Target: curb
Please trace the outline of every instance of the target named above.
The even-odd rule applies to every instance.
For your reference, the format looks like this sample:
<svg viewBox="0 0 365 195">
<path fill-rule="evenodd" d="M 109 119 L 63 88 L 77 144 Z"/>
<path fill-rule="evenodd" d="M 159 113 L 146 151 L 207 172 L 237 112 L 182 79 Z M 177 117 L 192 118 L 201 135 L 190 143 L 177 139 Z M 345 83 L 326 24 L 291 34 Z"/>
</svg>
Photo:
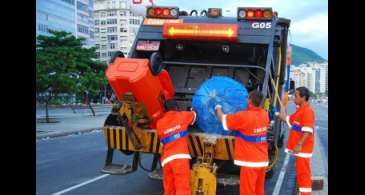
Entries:
<svg viewBox="0 0 365 195">
<path fill-rule="evenodd" d="M 36 135 L 36 139 L 40 139 L 48 137 L 50 138 L 66 136 L 71 134 L 78 133 L 84 133 L 92 131 L 97 130 L 103 129 L 105 127 L 93 127 L 95 128 L 91 128 L 79 130 L 67 131 L 59 132 L 43 133 L 45 134 Z"/>
</svg>

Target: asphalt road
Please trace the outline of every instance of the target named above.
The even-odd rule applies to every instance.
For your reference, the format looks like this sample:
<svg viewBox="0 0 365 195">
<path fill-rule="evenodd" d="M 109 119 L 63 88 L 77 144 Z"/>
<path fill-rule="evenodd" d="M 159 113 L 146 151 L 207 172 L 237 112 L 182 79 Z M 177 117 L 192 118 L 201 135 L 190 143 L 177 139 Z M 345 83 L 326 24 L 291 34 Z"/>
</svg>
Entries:
<svg viewBox="0 0 365 195">
<path fill-rule="evenodd" d="M 328 160 L 328 106 L 323 104 L 315 104 L 317 105 L 313 106 L 315 114 L 316 120 L 315 124 L 317 132 L 318 132 L 318 140 L 319 138 L 323 146 L 323 151 L 327 160 Z"/>
<path fill-rule="evenodd" d="M 37 140 L 36 149 L 36 187 L 38 195 L 44 195 L 56 193 L 80 184 L 82 185 L 63 194 L 69 195 L 96 194 L 110 195 L 131 194 L 135 195 L 154 194 L 164 194 L 161 181 L 152 180 L 148 177 L 146 172 L 139 168 L 136 172 L 128 175 L 119 176 L 113 175 L 105 175 L 99 171 L 103 167 L 106 153 L 106 147 L 104 141 L 103 133 L 98 131 L 86 134 L 76 135 L 43 140 Z M 320 105 L 314 105 L 317 120 L 316 125 L 318 129 L 319 137 L 323 144 L 325 153 L 327 158 L 328 151 L 327 128 L 327 107 Z M 279 160 L 275 168 L 275 173 L 272 179 L 266 180 L 265 187 L 266 194 L 272 194 L 277 178 L 283 163 L 284 153 L 281 149 Z M 239 187 L 218 186 L 217 194 L 239 194 Z M 114 163 L 130 164 L 132 156 L 126 156 L 119 152 L 115 154 Z M 150 166 L 151 156 L 146 154 L 142 154 L 142 164 L 147 167 Z"/>
</svg>

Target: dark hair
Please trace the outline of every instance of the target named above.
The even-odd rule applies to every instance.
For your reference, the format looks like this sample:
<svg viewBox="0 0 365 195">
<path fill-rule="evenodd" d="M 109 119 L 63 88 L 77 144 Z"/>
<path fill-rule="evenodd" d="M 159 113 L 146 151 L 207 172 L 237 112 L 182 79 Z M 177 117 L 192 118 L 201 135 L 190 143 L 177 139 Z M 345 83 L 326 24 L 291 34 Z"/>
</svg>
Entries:
<svg viewBox="0 0 365 195">
<path fill-rule="evenodd" d="M 253 105 L 257 107 L 261 105 L 260 104 L 262 100 L 263 96 L 262 95 L 259 91 L 255 90 L 254 90 L 250 92 L 249 95 L 249 99 L 251 100 Z"/>
<path fill-rule="evenodd" d="M 309 92 L 308 88 L 304 87 L 300 87 L 296 88 L 296 91 L 298 91 L 300 96 L 301 97 L 305 97 L 305 100 L 308 101 L 310 96 L 310 90 Z"/>
</svg>

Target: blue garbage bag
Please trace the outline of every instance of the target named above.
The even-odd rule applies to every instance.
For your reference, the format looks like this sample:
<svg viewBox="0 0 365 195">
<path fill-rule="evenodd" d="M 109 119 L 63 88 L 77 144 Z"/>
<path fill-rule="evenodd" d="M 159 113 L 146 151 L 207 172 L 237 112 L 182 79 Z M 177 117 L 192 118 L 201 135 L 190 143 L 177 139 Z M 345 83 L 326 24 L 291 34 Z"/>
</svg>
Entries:
<svg viewBox="0 0 365 195">
<path fill-rule="evenodd" d="M 205 81 L 195 93 L 192 100 L 192 106 L 198 115 L 196 120 L 197 126 L 205 132 L 210 134 L 227 135 L 233 135 L 231 131 L 225 131 L 221 123 L 218 119 L 215 111 L 214 106 L 218 104 L 222 105 L 222 109 L 225 114 L 231 114 L 243 110 L 247 110 L 247 101 L 248 93 L 246 88 L 239 82 L 228 77 L 222 76 L 213 76 L 213 77 Z"/>
</svg>

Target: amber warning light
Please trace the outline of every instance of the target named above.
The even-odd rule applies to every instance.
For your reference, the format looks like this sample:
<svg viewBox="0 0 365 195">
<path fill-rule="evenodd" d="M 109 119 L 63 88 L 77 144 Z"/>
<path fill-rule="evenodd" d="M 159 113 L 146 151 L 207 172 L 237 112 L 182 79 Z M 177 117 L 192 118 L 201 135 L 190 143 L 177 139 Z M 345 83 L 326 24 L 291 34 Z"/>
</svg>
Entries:
<svg viewBox="0 0 365 195">
<path fill-rule="evenodd" d="M 238 37 L 238 32 L 239 26 L 236 24 L 200 24 L 202 23 L 197 24 L 191 23 L 177 24 L 165 23 L 163 26 L 163 37 L 167 39 L 174 39 L 197 40 L 211 40 L 232 41 L 236 41 Z"/>
</svg>

